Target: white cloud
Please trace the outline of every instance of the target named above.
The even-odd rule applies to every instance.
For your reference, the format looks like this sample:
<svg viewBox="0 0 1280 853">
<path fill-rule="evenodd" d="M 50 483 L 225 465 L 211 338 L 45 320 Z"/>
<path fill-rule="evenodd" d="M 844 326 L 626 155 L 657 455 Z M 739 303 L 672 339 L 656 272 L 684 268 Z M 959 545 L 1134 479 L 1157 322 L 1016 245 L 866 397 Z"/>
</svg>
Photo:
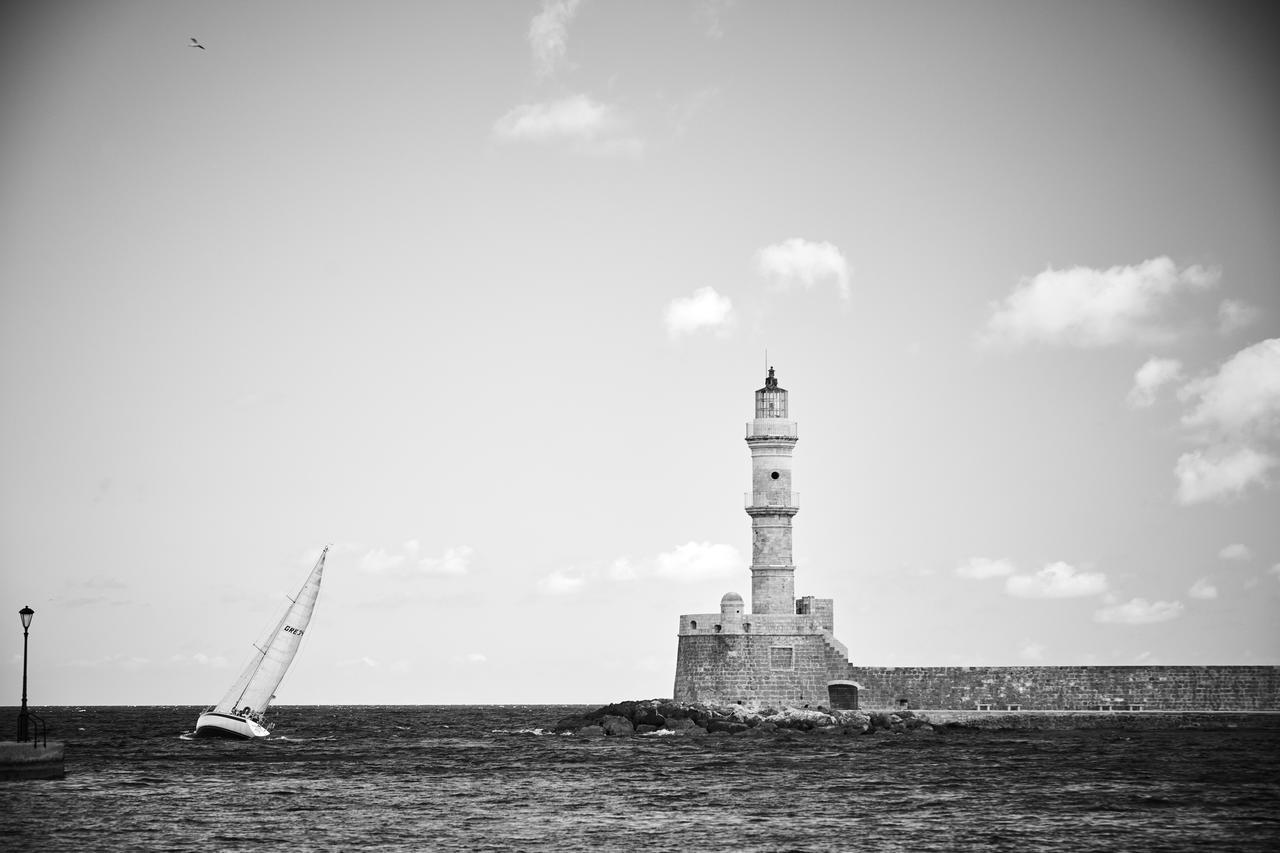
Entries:
<svg viewBox="0 0 1280 853">
<path fill-rule="evenodd" d="M 528 36 L 533 55 L 536 75 L 541 79 L 552 76 L 565 59 L 567 48 L 568 26 L 577 10 L 581 0 L 543 0 L 542 10 L 531 20 Z"/>
<path fill-rule="evenodd" d="M 466 658 L 467 662 L 477 664 L 482 664 L 487 662 L 488 660 L 487 656 L 482 653 L 477 652 L 467 653 Z"/>
<path fill-rule="evenodd" d="M 1258 309 L 1238 300 L 1226 299 L 1221 302 L 1218 312 L 1219 326 L 1220 333 L 1225 335 L 1252 324 L 1258 319 L 1260 313 Z"/>
<path fill-rule="evenodd" d="M 1248 447 L 1216 447 L 1182 454 L 1175 465 L 1175 475 L 1178 481 L 1176 497 L 1180 504 L 1189 505 L 1217 500 L 1227 500 L 1241 495 L 1247 487 L 1254 483 L 1265 484 L 1267 472 L 1278 463 L 1275 457 Z"/>
<path fill-rule="evenodd" d="M 584 586 L 586 578 L 579 574 L 572 574 L 566 570 L 557 569 L 537 581 L 538 588 L 545 593 L 553 595 L 563 595 L 575 592 Z"/>
<path fill-rule="evenodd" d="M 1184 606 L 1181 602 L 1175 601 L 1170 602 L 1162 601 L 1149 602 L 1143 598 L 1133 598 L 1129 602 L 1104 607 L 1095 612 L 1094 620 L 1101 623 L 1122 624 L 1148 624 L 1166 621 L 1176 618 L 1182 614 Z"/>
<path fill-rule="evenodd" d="M 439 558 L 428 557 L 420 560 L 417 565 L 419 571 L 428 574 L 462 575 L 468 573 L 473 550 L 470 546 L 457 546 L 448 548 Z"/>
<path fill-rule="evenodd" d="M 367 552 L 362 558 L 359 564 L 360 571 L 375 574 L 388 573 L 398 568 L 405 563 L 406 557 L 402 554 L 393 554 L 380 548 Z"/>
<path fill-rule="evenodd" d="M 628 120 L 616 106 L 598 102 L 584 94 L 576 94 L 553 102 L 523 104 L 514 108 L 495 122 L 494 133 L 500 140 L 512 142 L 555 143 L 568 144 L 574 152 L 606 157 L 640 157 L 644 150 L 643 141 L 630 133 Z"/>
<path fill-rule="evenodd" d="M 1181 423 L 1190 430 L 1207 446 L 1180 456 L 1175 466 L 1175 475 L 1178 481 L 1177 500 L 1184 505 L 1238 497 L 1252 484 L 1267 485 L 1267 473 L 1280 461 L 1265 446 L 1280 437 L 1280 338 L 1272 338 L 1242 349 L 1222 365 L 1217 372 L 1186 383 L 1178 392 L 1179 398 L 1193 407 L 1182 416 Z"/>
<path fill-rule="evenodd" d="M 830 243 L 809 241 L 801 238 L 790 238 L 780 243 L 768 246 L 757 253 L 758 268 L 762 274 L 784 287 L 798 282 L 808 289 L 821 281 L 829 279 L 834 281 L 841 298 L 847 300 L 850 296 L 850 272 L 848 263 L 838 248 Z"/>
<path fill-rule="evenodd" d="M 709 329 L 723 334 L 732 324 L 732 303 L 728 297 L 719 295 L 712 287 L 704 287 L 697 290 L 690 296 L 673 299 L 667 306 L 664 319 L 669 336 L 674 338 L 684 334 L 691 334 L 702 329 Z"/>
<path fill-rule="evenodd" d="M 1009 595 L 1025 598 L 1064 598 L 1097 595 L 1107 590 L 1107 582 L 1104 574 L 1080 572 L 1065 562 L 1054 562 L 1033 575 L 1011 575 L 1006 579 L 1005 590 Z"/>
<path fill-rule="evenodd" d="M 1172 340 L 1174 333 L 1159 320 L 1164 307 L 1178 292 L 1204 290 L 1217 284 L 1221 271 L 1193 265 L 1179 270 L 1171 259 L 1161 256 L 1133 266 L 1115 266 L 1104 270 L 1080 267 L 1063 270 L 1048 269 L 1029 279 L 1024 278 L 1002 304 L 994 304 L 983 339 L 988 344 L 1002 343 L 1014 345 L 1040 343 L 1084 347 L 1094 347 L 1136 342 Z"/>
<path fill-rule="evenodd" d="M 626 557 L 620 557 L 609 567 L 608 574 L 611 579 L 617 581 L 629 581 L 638 579 L 640 575 L 630 559 Z"/>
<path fill-rule="evenodd" d="M 131 671 L 143 668 L 151 664 L 151 660 L 144 657 L 114 654 L 91 659 L 76 659 L 65 662 L 67 666 L 88 668 L 115 667 Z"/>
<path fill-rule="evenodd" d="M 731 577 L 745 568 L 738 550 L 731 545 L 691 541 L 668 552 L 659 554 L 654 561 L 654 572 L 657 576 L 685 582 L 696 582 L 710 579 Z"/>
<path fill-rule="evenodd" d="M 517 140 L 546 141 L 561 138 L 592 138 L 604 132 L 611 120 L 611 113 L 614 108 L 609 105 L 596 102 L 586 95 L 579 94 L 567 97 L 555 102 L 526 104 L 515 107 L 495 123 L 495 132 L 502 138 Z"/>
<path fill-rule="evenodd" d="M 360 560 L 359 570 L 368 574 L 402 576 L 419 575 L 462 575 L 468 573 L 474 550 L 466 545 L 448 547 L 440 556 L 419 556 L 421 545 L 416 539 L 404 542 L 398 552 L 380 548 L 368 551 Z"/>
<path fill-rule="evenodd" d="M 737 549 L 730 545 L 691 541 L 650 558 L 639 560 L 621 557 L 608 564 L 555 570 L 537 582 L 540 590 L 549 594 L 570 594 L 602 579 L 615 582 L 628 582 L 646 578 L 658 578 L 687 583 L 731 577 L 743 571 L 746 566 Z"/>
<path fill-rule="evenodd" d="M 198 652 L 190 655 L 180 654 L 176 654 L 170 657 L 169 662 L 183 664 L 193 664 L 215 668 L 225 668 L 229 666 L 229 662 L 226 657 L 219 655 L 211 656 Z"/>
<path fill-rule="evenodd" d="M 1188 591 L 1188 596 L 1194 599 L 1207 600 L 1216 599 L 1218 596 L 1218 590 L 1208 578 L 1200 578 L 1194 582 Z"/>
<path fill-rule="evenodd" d="M 1160 388 L 1180 379 L 1182 375 L 1182 363 L 1176 359 L 1151 357 L 1134 373 L 1134 384 L 1127 397 L 1129 405 L 1136 408 L 1151 406 L 1155 401 Z"/>
<path fill-rule="evenodd" d="M 1225 546 L 1220 550 L 1218 555 L 1221 559 L 1228 560 L 1237 560 L 1241 561 L 1251 559 L 1253 555 L 1250 549 L 1245 545 L 1241 543 L 1233 543 Z"/>
<path fill-rule="evenodd" d="M 1280 338 L 1272 338 L 1242 349 L 1224 363 L 1216 374 L 1187 383 L 1179 392 L 1179 397 L 1185 401 L 1196 400 L 1195 408 L 1183 416 L 1182 424 L 1203 433 L 1211 439 L 1232 438 L 1240 439 L 1273 437 L 1280 433 Z"/>
<path fill-rule="evenodd" d="M 1016 571 L 1012 562 L 1006 559 L 991 559 L 980 557 L 974 557 L 955 568 L 955 574 L 963 578 L 980 579 L 1011 575 Z"/>
</svg>

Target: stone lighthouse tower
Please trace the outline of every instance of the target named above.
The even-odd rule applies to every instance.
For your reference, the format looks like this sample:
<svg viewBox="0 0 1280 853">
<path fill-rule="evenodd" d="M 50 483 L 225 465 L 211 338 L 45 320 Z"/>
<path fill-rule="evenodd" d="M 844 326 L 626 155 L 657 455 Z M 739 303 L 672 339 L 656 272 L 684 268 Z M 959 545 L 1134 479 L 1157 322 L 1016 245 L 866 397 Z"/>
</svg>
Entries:
<svg viewBox="0 0 1280 853">
<path fill-rule="evenodd" d="M 795 595 L 792 520 L 798 511 L 798 496 L 792 489 L 792 455 L 798 439 L 796 423 L 790 419 L 788 392 L 779 386 L 773 367 L 768 368 L 764 387 L 755 391 L 753 419 L 746 424 L 746 440 L 751 456 L 751 490 L 745 494 L 745 509 L 752 522 L 751 613 L 744 613 L 744 601 L 737 592 L 727 592 L 721 599 L 719 612 L 681 615 L 673 696 L 679 702 L 735 703 L 774 706 L 818 704 L 834 707 L 852 707 L 840 692 L 849 682 L 848 649 L 833 636 L 833 600 Z"/>
<path fill-rule="evenodd" d="M 797 495 L 792 490 L 792 454 L 798 439 L 796 423 L 789 419 L 787 391 L 779 386 L 773 368 L 769 367 L 764 387 L 755 392 L 754 419 L 747 425 L 746 436 L 752 459 L 752 485 L 745 497 L 746 512 L 752 518 L 752 587 L 751 610 L 752 614 L 791 614 L 795 613 L 794 570 L 792 551 L 792 519 L 798 511 Z"/>
</svg>

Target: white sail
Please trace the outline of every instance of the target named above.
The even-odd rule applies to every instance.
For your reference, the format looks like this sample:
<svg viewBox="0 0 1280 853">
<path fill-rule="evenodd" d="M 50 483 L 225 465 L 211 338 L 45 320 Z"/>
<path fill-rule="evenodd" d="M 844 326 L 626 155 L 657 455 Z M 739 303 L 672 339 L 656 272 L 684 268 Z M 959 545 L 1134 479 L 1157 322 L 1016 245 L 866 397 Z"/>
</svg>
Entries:
<svg viewBox="0 0 1280 853">
<path fill-rule="evenodd" d="M 255 645 L 255 653 L 241 675 L 215 707 L 214 712 L 222 714 L 233 714 L 246 708 L 255 714 L 260 714 L 267 708 L 297 651 L 312 614 L 318 596 L 327 550 L 326 546 L 297 596 L 271 632 L 262 643 Z"/>
</svg>

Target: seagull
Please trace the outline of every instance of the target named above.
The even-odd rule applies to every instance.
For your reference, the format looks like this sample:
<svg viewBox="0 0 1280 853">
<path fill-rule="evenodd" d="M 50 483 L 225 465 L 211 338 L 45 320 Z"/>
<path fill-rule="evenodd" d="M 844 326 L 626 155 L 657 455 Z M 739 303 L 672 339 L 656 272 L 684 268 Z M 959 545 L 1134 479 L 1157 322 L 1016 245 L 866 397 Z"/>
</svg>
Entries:
<svg viewBox="0 0 1280 853">
<path fill-rule="evenodd" d="M 202 50 L 207 49 L 202 45 L 201 45 L 195 37 L 190 37 L 191 44 L 187 46 L 198 48 Z"/>
</svg>

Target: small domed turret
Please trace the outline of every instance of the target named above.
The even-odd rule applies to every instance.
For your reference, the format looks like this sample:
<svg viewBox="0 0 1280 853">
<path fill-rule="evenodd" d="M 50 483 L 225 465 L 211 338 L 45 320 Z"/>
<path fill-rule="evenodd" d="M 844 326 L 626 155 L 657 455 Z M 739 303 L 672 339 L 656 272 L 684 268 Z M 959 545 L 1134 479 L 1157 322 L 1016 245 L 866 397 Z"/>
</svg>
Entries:
<svg viewBox="0 0 1280 853">
<path fill-rule="evenodd" d="M 736 618 L 740 618 L 744 608 L 744 601 L 741 595 L 735 592 L 729 592 L 724 595 L 721 600 L 721 614 L 723 619 Z"/>
</svg>

